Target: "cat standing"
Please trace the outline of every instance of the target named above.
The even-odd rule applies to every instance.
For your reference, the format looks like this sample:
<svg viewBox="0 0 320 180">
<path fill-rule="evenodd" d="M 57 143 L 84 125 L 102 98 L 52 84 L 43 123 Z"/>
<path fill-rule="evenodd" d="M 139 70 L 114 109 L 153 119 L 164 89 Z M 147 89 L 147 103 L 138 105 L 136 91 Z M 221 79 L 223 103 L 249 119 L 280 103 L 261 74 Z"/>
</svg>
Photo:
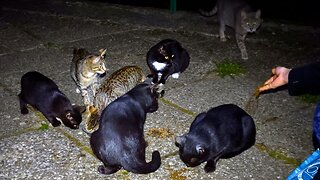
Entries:
<svg viewBox="0 0 320 180">
<path fill-rule="evenodd" d="M 225 32 L 225 27 L 228 26 L 234 29 L 236 38 L 237 44 L 241 52 L 241 56 L 244 60 L 248 59 L 248 55 L 246 49 L 245 40 L 247 33 L 252 33 L 256 31 L 260 26 L 262 21 L 261 18 L 261 10 L 254 11 L 244 0 L 217 0 L 217 5 L 209 12 L 207 12 L 200 10 L 200 13 L 205 16 L 214 16 L 218 11 L 218 18 L 220 26 L 219 33 L 221 41 L 226 41 Z"/>
<path fill-rule="evenodd" d="M 164 85 L 166 81 L 171 74 L 173 78 L 178 78 L 180 73 L 184 72 L 188 66 L 190 61 L 190 57 L 188 53 L 181 45 L 178 41 L 171 39 L 164 39 L 152 47 L 150 49 L 147 54 L 147 64 L 151 72 L 152 78 L 153 78 L 152 82 L 156 84 Z"/>
<path fill-rule="evenodd" d="M 71 64 L 71 68 L 70 70 L 72 78 L 78 87 L 77 92 L 80 92 L 84 99 L 85 106 L 92 105 L 95 90 L 99 87 L 99 83 L 103 80 L 107 70 L 105 65 L 105 61 L 106 49 L 101 49 L 99 54 L 90 53 L 85 49 L 81 48 L 79 49 L 74 49 L 73 54 L 73 58 Z"/>
<path fill-rule="evenodd" d="M 71 105 L 71 103 L 67 96 L 59 90 L 58 86 L 52 80 L 40 73 L 35 71 L 31 71 L 23 75 L 21 79 L 21 91 L 18 96 L 20 101 L 20 109 L 22 114 L 28 114 L 27 104 L 32 106 L 41 112 L 52 125 L 54 127 L 60 126 L 61 122 L 68 127 L 72 129 L 78 129 L 80 122 L 81 124 L 82 119 L 80 111 L 80 107 Z"/>
<path fill-rule="evenodd" d="M 102 82 L 100 86 L 95 93 L 94 101 L 93 102 L 93 106 L 89 106 L 89 114 L 85 121 L 85 127 L 84 131 L 89 134 L 95 131 L 99 128 L 99 119 L 101 114 L 105 107 L 116 99 L 123 95 L 133 88 L 137 85 L 143 82 L 146 78 L 141 68 L 137 66 L 126 66 L 111 74 L 106 80 Z"/>
</svg>

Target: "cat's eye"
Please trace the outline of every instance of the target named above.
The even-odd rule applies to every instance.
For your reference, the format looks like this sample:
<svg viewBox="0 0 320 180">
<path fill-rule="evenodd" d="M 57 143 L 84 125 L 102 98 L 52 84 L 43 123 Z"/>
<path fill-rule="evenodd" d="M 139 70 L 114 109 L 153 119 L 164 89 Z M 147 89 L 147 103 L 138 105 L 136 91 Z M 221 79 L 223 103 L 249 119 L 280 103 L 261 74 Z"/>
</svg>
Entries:
<svg viewBox="0 0 320 180">
<path fill-rule="evenodd" d="M 169 57 L 167 56 L 165 56 L 165 59 L 169 59 Z"/>
<path fill-rule="evenodd" d="M 174 55 L 173 53 L 171 57 L 172 57 L 173 59 Z"/>
</svg>

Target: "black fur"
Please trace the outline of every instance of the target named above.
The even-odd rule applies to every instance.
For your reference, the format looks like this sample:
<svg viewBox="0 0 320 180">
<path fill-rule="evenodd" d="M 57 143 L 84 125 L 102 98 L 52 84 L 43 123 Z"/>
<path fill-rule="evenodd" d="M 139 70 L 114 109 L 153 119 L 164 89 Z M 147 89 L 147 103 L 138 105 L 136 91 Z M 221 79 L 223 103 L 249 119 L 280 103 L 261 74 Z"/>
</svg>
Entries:
<svg viewBox="0 0 320 180">
<path fill-rule="evenodd" d="M 99 166 L 98 171 L 103 174 L 111 174 L 117 172 L 122 167 L 127 170 L 134 173 L 145 174 L 156 171 L 161 165 L 160 153 L 157 151 L 152 152 L 152 160 L 148 163 L 146 163 L 145 154 L 146 143 L 144 139 L 144 125 L 146 117 L 146 113 L 150 113 L 156 111 L 158 108 L 158 97 L 156 91 L 147 84 L 140 84 L 108 105 L 103 111 L 101 116 L 99 129 L 91 134 L 90 143 L 93 152 L 97 158 L 102 161 L 104 165 Z"/>
<path fill-rule="evenodd" d="M 55 118 L 59 117 L 64 124 L 72 129 L 78 129 L 82 119 L 81 114 L 77 108 L 72 106 L 69 100 L 58 88 L 58 87 L 52 80 L 38 72 L 33 71 L 27 73 L 22 76 L 21 81 L 21 91 L 19 95 L 20 105 L 20 109 L 22 114 L 28 114 L 28 110 L 26 105 L 29 104 L 41 112 L 54 127 L 61 125 L 60 121 Z"/>
<path fill-rule="evenodd" d="M 190 60 L 189 54 L 188 53 L 181 45 L 178 41 L 170 39 L 166 39 L 161 41 L 150 49 L 147 54 L 147 63 L 149 68 L 152 74 L 148 77 L 152 76 L 153 80 L 151 81 L 154 83 L 165 84 L 165 83 L 169 76 L 175 73 L 181 73 L 185 71 L 189 64 Z M 156 69 L 153 65 L 154 62 L 163 63 L 167 64 L 166 65 L 163 69 L 159 70 Z M 158 72 L 162 74 L 161 78 L 159 77 L 158 76 Z"/>
<path fill-rule="evenodd" d="M 211 109 L 207 112 L 204 112 L 198 115 L 193 122 L 188 133 L 182 136 L 176 137 L 176 144 L 179 148 L 179 154 L 182 161 L 188 166 L 193 167 L 197 166 L 206 161 L 207 163 L 204 168 L 205 172 L 211 172 L 215 171 L 217 161 L 221 158 L 231 158 L 241 153 L 254 145 L 255 141 L 256 130 L 254 122 L 251 116 L 249 115 L 243 110 L 237 106 L 232 104 L 226 104 Z"/>
</svg>

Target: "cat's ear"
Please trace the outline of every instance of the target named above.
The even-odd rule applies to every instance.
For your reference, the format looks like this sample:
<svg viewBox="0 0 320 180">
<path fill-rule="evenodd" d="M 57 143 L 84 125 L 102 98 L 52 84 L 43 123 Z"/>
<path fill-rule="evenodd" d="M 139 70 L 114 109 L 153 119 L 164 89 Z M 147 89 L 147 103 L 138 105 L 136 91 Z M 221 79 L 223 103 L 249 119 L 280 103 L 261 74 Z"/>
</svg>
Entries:
<svg viewBox="0 0 320 180">
<path fill-rule="evenodd" d="M 160 98 L 163 97 L 164 93 L 165 93 L 163 85 L 157 84 L 152 84 L 150 88 L 151 88 L 151 93 L 156 95 L 158 97 L 156 98 Z"/>
<path fill-rule="evenodd" d="M 247 18 L 247 14 L 243 9 L 241 12 L 241 18 L 243 19 Z"/>
<path fill-rule="evenodd" d="M 100 57 L 104 59 L 106 56 L 106 49 L 101 49 L 99 50 L 100 54 Z"/>
<path fill-rule="evenodd" d="M 255 16 L 256 18 L 260 18 L 261 14 L 261 10 L 260 9 L 256 12 Z"/>
<path fill-rule="evenodd" d="M 198 144 L 197 146 L 196 144 L 196 150 L 199 155 L 201 155 L 205 153 L 205 147 L 204 149 L 203 145 Z"/>
<path fill-rule="evenodd" d="M 177 136 L 175 139 L 175 144 L 178 148 L 179 147 L 185 143 L 186 139 L 187 138 L 183 135 L 184 136 Z"/>
<path fill-rule="evenodd" d="M 80 112 L 81 114 L 85 112 L 86 111 L 86 107 L 84 106 L 79 106 L 74 104 L 72 105 L 73 109 L 74 109 Z"/>
</svg>

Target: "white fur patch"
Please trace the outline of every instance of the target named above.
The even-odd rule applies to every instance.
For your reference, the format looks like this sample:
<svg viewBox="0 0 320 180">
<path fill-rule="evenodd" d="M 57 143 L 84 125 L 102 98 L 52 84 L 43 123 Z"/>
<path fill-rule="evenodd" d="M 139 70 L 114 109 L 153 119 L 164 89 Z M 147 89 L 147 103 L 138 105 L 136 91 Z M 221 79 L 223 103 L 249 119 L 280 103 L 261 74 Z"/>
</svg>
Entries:
<svg viewBox="0 0 320 180">
<path fill-rule="evenodd" d="M 164 63 L 155 62 L 151 64 L 155 67 L 156 70 L 161 70 L 167 65 Z"/>
<path fill-rule="evenodd" d="M 89 77 L 91 77 L 96 74 L 92 72 L 88 72 L 87 75 Z"/>
<path fill-rule="evenodd" d="M 179 73 L 174 73 L 173 75 L 172 73 L 172 78 L 176 79 L 179 78 Z"/>
<path fill-rule="evenodd" d="M 56 120 L 60 121 L 61 122 L 63 121 L 59 118 L 57 117 L 56 116 Z"/>
<path fill-rule="evenodd" d="M 76 88 L 76 93 L 79 94 L 81 92 L 79 88 Z"/>
</svg>

